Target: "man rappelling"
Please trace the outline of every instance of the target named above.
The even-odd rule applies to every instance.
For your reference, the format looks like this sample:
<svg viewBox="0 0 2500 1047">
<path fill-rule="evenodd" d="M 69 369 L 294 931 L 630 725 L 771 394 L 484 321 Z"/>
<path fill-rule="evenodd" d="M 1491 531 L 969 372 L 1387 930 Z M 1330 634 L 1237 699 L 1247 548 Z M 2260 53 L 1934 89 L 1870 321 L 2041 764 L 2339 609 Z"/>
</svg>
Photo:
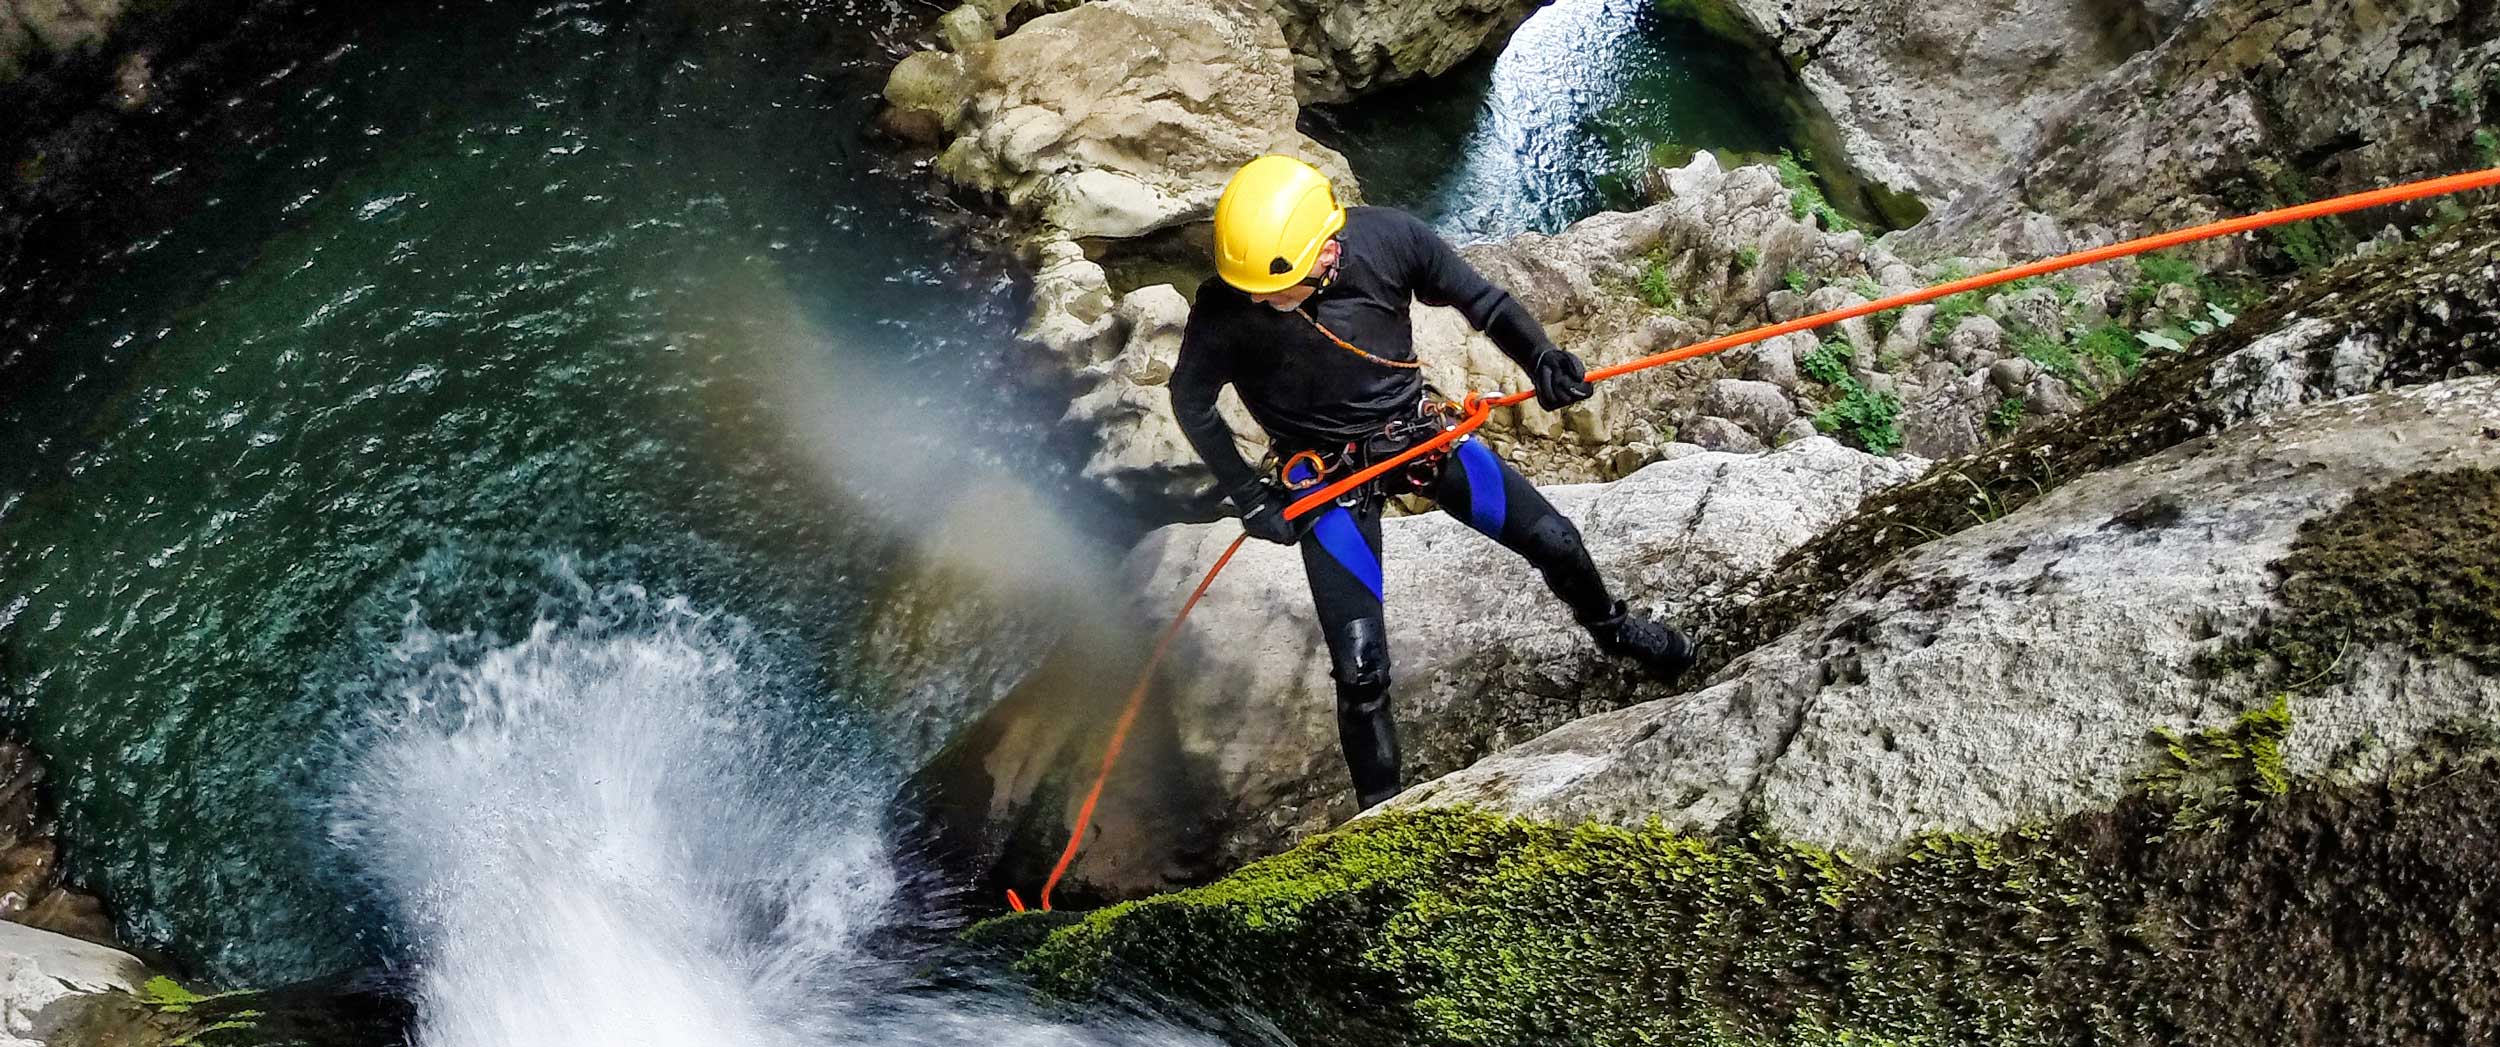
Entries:
<svg viewBox="0 0 2500 1047">
<path fill-rule="evenodd" d="M 1553 412 L 1593 395 L 1581 360 L 1554 344 L 1521 303 L 1477 272 L 1430 227 L 1403 211 L 1380 207 L 1341 207 L 1325 174 L 1292 157 L 1262 156 L 1236 172 L 1219 199 L 1213 220 L 1217 275 L 1198 288 L 1170 386 L 1176 418 L 1194 449 L 1213 471 L 1248 534 L 1279 544 L 1298 544 L 1333 669 L 1340 737 L 1360 807 L 1370 808 L 1400 791 L 1399 749 L 1388 697 L 1391 676 L 1382 597 L 1381 513 L 1392 493 L 1416 493 L 1528 560 L 1606 653 L 1635 660 L 1660 679 L 1674 679 L 1694 663 L 1694 647 L 1683 634 L 1629 609 L 1607 591 L 1575 526 L 1482 441 L 1471 436 L 1375 480 L 1298 521 L 1284 518 L 1295 492 L 1311 490 L 1423 442 L 1455 418 L 1455 411 L 1426 388 L 1412 343 L 1410 299 L 1456 308 L 1531 377 L 1539 406 Z M 1244 461 L 1216 407 L 1217 393 L 1229 382 L 1267 435 L 1278 465 L 1264 472 Z"/>
</svg>

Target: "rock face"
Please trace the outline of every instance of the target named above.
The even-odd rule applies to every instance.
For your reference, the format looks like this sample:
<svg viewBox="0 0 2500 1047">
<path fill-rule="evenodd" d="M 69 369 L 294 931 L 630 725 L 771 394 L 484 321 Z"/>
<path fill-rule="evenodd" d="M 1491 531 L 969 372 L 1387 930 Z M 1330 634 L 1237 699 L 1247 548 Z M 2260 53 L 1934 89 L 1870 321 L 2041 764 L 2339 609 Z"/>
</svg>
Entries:
<svg viewBox="0 0 2500 1047">
<path fill-rule="evenodd" d="M 64 1033 L 87 1019 L 91 999 L 104 994 L 135 994 L 151 974 L 140 960 L 118 950 L 11 923 L 0 923 L 0 1047 L 32 1047 L 65 1042 Z"/>
<path fill-rule="evenodd" d="M 2249 679 L 2201 669 L 2273 609 L 2274 572 L 2306 525 L 2393 479 L 2500 467 L 2500 443 L 2482 431 L 2500 412 L 2500 378 L 2473 378 L 2339 401 L 2263 419 L 2118 469 L 2075 480 L 2015 514 L 1917 549 L 1852 589 L 1823 615 L 1729 666 L 1704 690 L 1584 720 L 1411 792 L 1400 803 L 1486 805 L 1561 821 L 1591 819 L 1717 832 L 1755 811 L 1783 835 L 1863 852 L 1880 852 L 1922 830 L 1996 830 L 2109 805 L 2153 762 L 2146 731 L 2160 726 L 2185 733 L 2231 720 L 2252 706 Z M 2500 679 L 2458 660 L 2372 647 L 2352 651 L 2352 679 L 2296 702 L 2285 770 L 2306 777 L 2354 759 L 2352 746 L 2401 752 L 2457 717 L 2500 714 Z"/>
<path fill-rule="evenodd" d="M 1353 810 L 1335 732 L 1332 686 L 1297 553 L 1254 541 L 1237 556 L 1180 633 L 1173 661 L 1097 812 L 1097 836 L 1071 871 L 1069 894 L 1124 895 L 1209 875 L 1338 821 Z M 1571 719 L 1660 691 L 1602 656 L 1518 559 L 1441 513 L 1388 520 L 1385 540 L 1392 651 L 1410 780 L 1442 772 Z M 1813 437 L 1764 456 L 1696 453 L 1646 468 L 1614 484 L 1551 488 L 1548 496 L 1580 525 L 1601 568 L 1619 592 L 1676 620 L 1707 602 L 1741 599 L 1749 582 L 1793 546 L 1849 511 L 1869 492 L 1916 475 L 1921 462 L 1874 457 Z M 1078 642 L 1067 666 L 1046 668 L 939 759 L 922 778 L 957 849 L 1018 887 L 1037 880 L 1066 834 L 1126 680 L 1110 670 L 1136 661 Z M 1148 595 L 1132 620 L 1135 637 L 1150 637 L 1238 529 L 1224 524 L 1168 526 L 1130 555 L 1123 590 Z"/>
<path fill-rule="evenodd" d="M 938 170 L 956 185 L 1000 196 L 1011 211 L 1062 237 L 1130 237 L 1206 216 L 1234 168 L 1261 154 L 1298 155 L 1352 186 L 1342 158 L 1297 131 L 1292 62 L 1275 19 L 1248 1 L 1100 0 L 1032 20 L 996 42 L 975 42 L 960 53 L 923 52 L 900 64 L 887 86 L 890 129 L 946 140 Z"/>
<path fill-rule="evenodd" d="M 1704 6 L 1714 12 L 1722 10 L 1788 55 L 1802 83 L 1832 117 L 1850 160 L 1869 176 L 1894 188 L 1940 199 L 1981 183 L 2028 140 L 2043 115 L 2070 94 L 2155 42 L 2187 5 L 2176 0 L 2098 4 L 2064 0 L 2020 0 L 2004 5 L 1923 4 L 1909 0 L 1726 0 Z"/>
<path fill-rule="evenodd" d="M 1947 244 L 1958 250 L 2042 251 L 2500 163 L 2500 140 L 2488 139 L 2500 110 L 2500 14 L 2490 4 L 2439 2 L 2387 6 L 2343 0 L 2227 0 L 2199 6 L 2165 40 L 2038 115 L 2039 131 L 1981 186 L 1904 236 L 1911 250 Z M 2401 212 L 2369 212 L 2327 225 L 2261 235 L 2274 254 L 2307 267 L 2330 259 L 2354 242 L 2354 231 L 2397 223 Z M 2227 254 L 2227 242 L 2202 250 Z"/>
<path fill-rule="evenodd" d="M 100 47 L 115 26 L 133 6 L 162 8 L 170 5 L 164 2 L 135 4 L 130 0 L 0 0 L 0 84 L 15 80 L 30 68 L 44 63 L 91 53 Z"/>
<path fill-rule="evenodd" d="M 114 942 L 112 925 L 95 898 L 62 883 L 57 843 L 51 825 L 42 812 L 39 788 L 46 770 L 34 751 L 16 742 L 0 741 L 0 919 L 108 945 Z"/>
<path fill-rule="evenodd" d="M 1338 102 L 1376 87 L 1411 79 L 1439 75 L 1481 51 L 1499 46 L 1524 19 L 1549 0 L 1358 0 L 1352 3 L 1329 3 L 1318 0 L 1271 0 L 1270 6 L 1294 54 L 1296 80 L 1304 102 Z"/>
</svg>

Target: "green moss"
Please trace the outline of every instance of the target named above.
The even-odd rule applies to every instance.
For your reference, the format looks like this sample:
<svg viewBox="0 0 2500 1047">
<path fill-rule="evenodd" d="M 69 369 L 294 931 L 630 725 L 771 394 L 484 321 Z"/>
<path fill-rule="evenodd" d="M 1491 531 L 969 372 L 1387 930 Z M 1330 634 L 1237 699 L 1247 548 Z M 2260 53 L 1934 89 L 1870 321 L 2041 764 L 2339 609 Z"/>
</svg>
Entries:
<svg viewBox="0 0 2500 1047">
<path fill-rule="evenodd" d="M 2471 137 L 2476 155 L 2483 167 L 2500 167 L 2500 132 L 2490 128 L 2478 128 Z"/>
<path fill-rule="evenodd" d="M 2486 962 L 2485 930 L 2500 916 L 2500 879 L 2480 874 L 2500 857 L 2500 774 L 2488 753 L 2438 745 L 2416 753 L 2388 786 L 2362 789 L 2292 781 L 2186 820 L 2173 787 L 2139 791 L 2109 810 L 2003 833 L 1925 835 L 1876 860 L 1803 845 L 1758 830 L 1709 839 L 1652 827 L 1560 826 L 1454 809 L 1402 812 L 1366 819 L 1214 884 L 1105 911 L 1051 936 L 1020 967 L 1057 993 L 1127 992 L 1177 996 L 1201 1012 L 1249 1014 L 1297 1043 L 1802 1045 L 1904 1043 L 1959 1047 L 2108 1043 L 2256 1047 L 2314 1038 L 2414 1046 L 2478 1041 L 2500 1030 L 2500 967 Z M 2268 708 L 2222 733 L 2278 741 L 2288 715 Z"/>
<path fill-rule="evenodd" d="M 2166 727 L 2155 727 L 2149 735 L 2162 752 L 2163 762 L 2139 779 L 2144 788 L 2170 793 L 2176 801 L 2175 821 L 2180 824 L 2212 823 L 2227 804 L 2259 805 L 2291 788 L 2282 748 L 2292 724 L 2288 695 L 2278 693 L 2268 705 L 2241 714 L 2230 726 L 2183 735 Z"/>
<path fill-rule="evenodd" d="M 2235 641 L 2210 663 L 2215 670 L 2258 672 L 2296 690 L 2342 682 L 2354 667 L 2350 650 L 2397 646 L 2417 654 L 2461 657 L 2486 671 L 2500 672 L 2500 469 L 2416 473 L 2361 492 L 2336 512 L 2305 524 L 2276 570 L 2283 580 L 2274 597 L 2279 607 L 2253 634 Z"/>
</svg>

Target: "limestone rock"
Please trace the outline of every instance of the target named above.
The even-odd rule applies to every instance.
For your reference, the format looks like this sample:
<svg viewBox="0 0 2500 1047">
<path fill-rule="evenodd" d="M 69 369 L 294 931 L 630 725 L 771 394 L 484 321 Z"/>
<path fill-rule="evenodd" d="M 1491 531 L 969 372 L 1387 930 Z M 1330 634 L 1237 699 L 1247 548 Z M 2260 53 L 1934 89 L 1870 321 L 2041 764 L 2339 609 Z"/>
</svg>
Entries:
<svg viewBox="0 0 2500 1047">
<path fill-rule="evenodd" d="M 970 99 L 971 86 L 962 56 L 941 51 L 921 51 L 905 57 L 890 75 L 882 94 L 887 104 L 879 119 L 886 131 L 911 142 L 936 143 L 960 126 Z"/>
<path fill-rule="evenodd" d="M 1297 131 L 1292 62 L 1274 18 L 1247 0 L 1099 0 L 1033 19 L 1004 37 L 961 54 L 966 104 L 958 123 L 942 120 L 944 101 L 956 97 L 938 59 L 910 58 L 889 85 L 889 123 L 925 127 L 933 107 L 952 137 L 938 161 L 941 174 L 959 185 L 998 195 L 1019 218 L 1060 237 L 1131 237 L 1206 216 L 1225 182 L 1239 165 L 1266 152 L 1300 156 L 1330 173 L 1349 197 L 1354 185 L 1341 157 Z"/>
<path fill-rule="evenodd" d="M 1333 716 L 1333 689 L 1297 552 L 1252 541 L 1237 556 L 1180 633 L 1172 664 L 1101 803 L 1097 836 L 1073 869 L 1075 891 L 1127 895 L 1229 867 L 1242 858 L 1273 851 L 1352 812 Z M 1444 514 L 1391 518 L 1384 525 L 1392 655 L 1410 779 L 1442 773 L 1572 718 L 1667 690 L 1604 658 L 1519 559 Z M 1550 487 L 1545 493 L 1580 526 L 1603 573 L 1626 598 L 1676 621 L 1708 602 L 1735 599 L 1784 552 L 1853 508 L 1869 492 L 1915 475 L 1924 463 L 1868 455 L 1813 437 L 1760 457 L 1685 451 L 1611 484 Z M 1071 667 L 1044 671 L 950 749 L 920 780 L 958 850 L 1019 884 L 1047 869 L 1085 784 L 1074 776 L 1091 762 L 1125 679 L 1113 668 L 1136 662 L 1077 643 Z M 1153 533 L 1127 560 L 1124 589 L 1144 595 L 1131 632 L 1142 638 L 1172 612 L 1238 528 L 1224 524 L 1171 526 Z"/>
<path fill-rule="evenodd" d="M 1796 408 L 1782 388 L 1769 382 L 1722 379 L 1711 384 L 1700 405 L 1700 409 L 1713 415 L 1736 421 L 1749 432 L 1767 441 L 1797 416 Z"/>
<path fill-rule="evenodd" d="M 2480 430 L 2500 413 L 2500 377 L 2479 377 L 2360 396 L 2263 418 L 2067 484 L 2013 514 L 1917 548 L 1851 588 L 1827 611 L 1724 668 L 1705 690 L 1586 719 L 1408 793 L 1397 804 L 1482 804 L 1541 817 L 1722 830 L 1751 810 L 1787 837 L 1878 853 L 1923 830 L 1991 830 L 2108 805 L 2155 759 L 2146 732 L 2157 725 L 2185 732 L 2228 721 L 2262 700 L 2247 677 L 2202 672 L 2200 658 L 2267 614 L 2281 580 L 2272 569 L 2303 525 L 2343 506 L 2359 492 L 2415 473 L 2500 466 L 2500 444 Z M 2295 706 L 2286 770 L 2311 775 L 2363 737 L 2398 751 L 2448 720 L 2500 710 L 2500 679 L 2454 660 L 2383 648 L 2352 652 L 2360 671 Z"/>
<path fill-rule="evenodd" d="M 1172 412 L 1167 384 L 1176 362 L 1189 307 L 1186 299 L 1170 285 L 1155 285 L 1126 295 L 1106 322 L 1106 332 L 1120 340 L 1118 353 L 1077 375 L 1087 390 L 1073 400 L 1064 420 L 1099 435 L 1098 445 L 1083 467 L 1084 476 L 1128 497 L 1165 504 L 1203 503 L 1222 493 L 1211 490 L 1213 477 L 1190 447 Z M 1218 394 L 1218 411 L 1235 432 L 1237 447 L 1248 461 L 1257 462 L 1266 452 L 1265 435 L 1229 386 Z"/>
<path fill-rule="evenodd" d="M 1549 0 L 1434 0 L 1428 4 L 1402 0 L 1355 0 L 1346 4 L 1315 0 L 1270 0 L 1269 4 L 1293 52 L 1299 93 L 1305 102 L 1335 102 L 1392 83 L 1440 75 L 1477 53 L 1498 47 L 1526 17 Z"/>
<path fill-rule="evenodd" d="M 1679 436 L 1708 450 L 1738 453 L 1751 453 L 1763 450 L 1767 443 L 1742 424 L 1723 417 L 1705 416 L 1680 429 Z"/>
<path fill-rule="evenodd" d="M 87 999 L 107 994 L 135 994 L 151 974 L 140 960 L 119 950 L 12 923 L 0 922 L 0 1045 L 29 1047 L 56 1042 L 67 1029 L 85 1016 Z"/>
<path fill-rule="evenodd" d="M 2043 94 L 2012 106 L 2037 128 L 1997 161 L 1958 168 L 1983 173 L 1972 189 L 1898 237 L 1902 249 L 2035 255 L 2421 177 L 2490 166 L 2475 154 L 2474 135 L 2500 118 L 2500 98 L 2488 71 L 2500 67 L 2500 11 L 2485 4 L 2440 2 L 2388 5 L 2332 0 L 2216 0 L 2173 13 L 2148 10 L 2140 23 L 2161 28 L 2154 44 L 2074 89 Z M 2341 235 L 2362 240 L 2412 216 L 2383 212 L 2357 214 L 2318 231 L 2330 248 Z M 2195 251 L 2224 262 L 2280 239 L 2264 237 L 2200 245 Z M 2078 71 L 2109 56 L 2069 56 L 2061 65 Z M 2115 28 L 2136 20 L 2131 12 L 2109 22 Z M 2075 4 L 2078 20 L 2092 5 Z"/>
</svg>

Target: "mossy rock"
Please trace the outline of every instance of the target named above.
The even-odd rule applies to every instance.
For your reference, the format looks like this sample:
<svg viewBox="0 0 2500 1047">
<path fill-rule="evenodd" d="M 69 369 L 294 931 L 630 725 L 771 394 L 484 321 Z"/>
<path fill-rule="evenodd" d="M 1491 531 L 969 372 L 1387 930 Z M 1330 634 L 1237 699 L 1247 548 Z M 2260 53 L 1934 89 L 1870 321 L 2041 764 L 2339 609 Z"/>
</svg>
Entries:
<svg viewBox="0 0 2500 1047">
<path fill-rule="evenodd" d="M 2363 787 L 2300 783 L 2250 790 L 2246 802 L 2211 804 L 2166 786 L 2143 789 L 2114 809 L 1998 836 L 1928 835 L 1877 862 L 1754 834 L 1723 841 L 1600 825 L 1556 826 L 1461 810 L 1423 810 L 1366 819 L 1207 887 L 1118 906 L 1055 932 L 1020 965 L 1055 995 L 1165 994 L 1207 1013 L 1252 1013 L 1304 1044 L 2092 1044 L 2467 1043 L 2500 1036 L 2500 972 L 2487 931 L 2500 916 L 2500 767 L 2484 745 L 2439 741 L 2418 752 L 2389 783 Z M 2227 733 L 2266 732 L 2274 717 L 2262 710 Z M 2446 738 L 2490 738 L 2462 728 Z"/>
</svg>

